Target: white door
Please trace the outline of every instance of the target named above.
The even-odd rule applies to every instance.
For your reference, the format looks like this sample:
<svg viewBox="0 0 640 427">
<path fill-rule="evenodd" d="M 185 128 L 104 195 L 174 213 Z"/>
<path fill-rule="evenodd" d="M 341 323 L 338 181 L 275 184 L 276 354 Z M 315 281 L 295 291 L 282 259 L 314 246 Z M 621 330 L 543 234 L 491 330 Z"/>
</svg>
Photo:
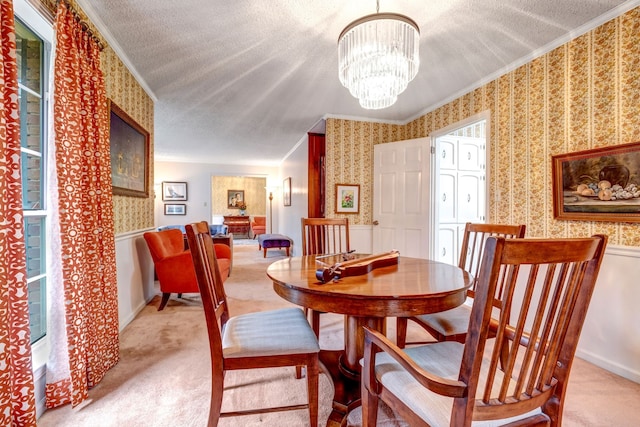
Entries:
<svg viewBox="0 0 640 427">
<path fill-rule="evenodd" d="M 485 223 L 486 161 L 486 137 L 470 137 L 454 135 L 455 130 L 447 134 L 436 138 L 434 158 L 435 200 L 437 207 L 434 211 L 434 229 L 439 231 L 435 235 L 434 249 L 434 259 L 456 265 L 459 258 L 459 250 L 466 222 Z M 470 125 L 469 129 L 478 129 L 476 125 Z"/>
<path fill-rule="evenodd" d="M 395 249 L 403 256 L 429 259 L 430 241 L 429 231 L 430 221 L 429 209 L 430 193 L 429 183 L 430 178 L 429 137 L 411 140 L 374 145 L 373 238 L 373 253 L 380 253 Z"/>
</svg>

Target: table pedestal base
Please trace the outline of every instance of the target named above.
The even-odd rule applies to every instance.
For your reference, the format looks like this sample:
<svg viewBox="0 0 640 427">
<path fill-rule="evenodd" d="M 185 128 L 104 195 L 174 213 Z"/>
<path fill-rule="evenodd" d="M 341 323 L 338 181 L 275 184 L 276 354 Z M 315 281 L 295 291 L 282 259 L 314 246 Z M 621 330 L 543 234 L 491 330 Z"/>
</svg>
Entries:
<svg viewBox="0 0 640 427">
<path fill-rule="evenodd" d="M 351 378 L 343 374 L 340 365 L 344 352 L 340 350 L 321 350 L 319 356 L 321 361 L 325 368 L 325 371 L 330 377 L 334 386 L 334 396 L 332 406 L 332 411 L 327 421 L 326 427 L 334 427 L 345 426 L 349 412 L 361 404 L 360 393 L 360 380 Z"/>
<path fill-rule="evenodd" d="M 364 332 L 363 325 L 386 334 L 386 318 L 345 316 L 345 351 L 339 351 L 321 350 L 319 358 L 325 366 L 333 382 L 335 390 L 333 402 L 333 409 L 327 422 L 327 427 L 346 426 L 348 412 L 361 405 L 361 391 L 360 386 L 361 368 L 360 361 L 364 353 Z"/>
</svg>

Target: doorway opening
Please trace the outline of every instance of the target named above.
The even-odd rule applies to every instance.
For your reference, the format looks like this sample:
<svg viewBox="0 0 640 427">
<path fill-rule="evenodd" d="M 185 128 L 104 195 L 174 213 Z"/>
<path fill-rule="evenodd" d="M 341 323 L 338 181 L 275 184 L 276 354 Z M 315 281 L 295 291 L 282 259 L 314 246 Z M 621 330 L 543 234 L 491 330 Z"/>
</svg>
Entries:
<svg viewBox="0 0 640 427">
<path fill-rule="evenodd" d="M 255 176 L 211 176 L 211 224 L 227 224 L 230 218 L 235 219 L 234 232 L 234 238 L 251 238 L 250 223 L 257 217 L 266 217 L 268 212 L 267 187 L 267 178 Z"/>
</svg>

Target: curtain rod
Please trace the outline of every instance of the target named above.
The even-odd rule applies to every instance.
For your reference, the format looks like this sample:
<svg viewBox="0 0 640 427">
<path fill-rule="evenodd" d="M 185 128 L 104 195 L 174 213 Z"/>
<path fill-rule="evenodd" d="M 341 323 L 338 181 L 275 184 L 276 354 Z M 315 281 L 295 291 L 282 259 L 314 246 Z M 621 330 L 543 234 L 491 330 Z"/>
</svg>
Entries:
<svg viewBox="0 0 640 427">
<path fill-rule="evenodd" d="M 101 52 L 104 48 L 104 45 L 101 40 L 99 36 L 94 33 L 89 26 L 89 25 L 80 15 L 70 3 L 68 0 L 56 0 L 56 10 L 60 2 L 65 4 L 77 23 L 78 23 L 83 31 L 96 42 Z"/>
<path fill-rule="evenodd" d="M 83 31 L 87 32 L 90 37 L 96 41 L 101 52 L 105 46 L 100 36 L 91 30 L 89 25 L 80 15 L 70 3 L 68 0 L 26 0 L 35 9 L 49 22 L 53 25 L 55 22 L 55 17 L 57 12 L 57 8 L 60 2 L 62 1 L 66 4 L 68 9 L 73 14 L 74 18 L 80 25 Z"/>
</svg>

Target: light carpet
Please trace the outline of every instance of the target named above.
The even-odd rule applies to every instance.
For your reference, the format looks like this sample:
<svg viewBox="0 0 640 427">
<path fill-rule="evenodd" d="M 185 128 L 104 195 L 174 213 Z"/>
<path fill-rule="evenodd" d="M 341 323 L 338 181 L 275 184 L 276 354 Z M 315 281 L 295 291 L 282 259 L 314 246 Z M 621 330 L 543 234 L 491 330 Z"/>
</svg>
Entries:
<svg viewBox="0 0 640 427">
<path fill-rule="evenodd" d="M 154 298 L 121 333 L 121 360 L 89 394 L 90 398 L 75 409 L 69 406 L 47 411 L 38 421 L 39 427 L 128 426 L 205 426 L 208 414 L 210 391 L 210 364 L 207 334 L 202 306 L 197 294 L 183 299 L 173 298 L 162 312 L 157 311 L 159 297 Z M 564 426 L 637 426 L 640 419 L 640 385 L 627 380 L 577 359 L 571 375 L 564 417 Z M 256 245 L 234 245 L 234 264 L 231 277 L 225 283 L 232 315 L 291 306 L 275 294 L 265 271 L 269 264 L 284 257 L 284 251 L 269 250 L 265 259 Z M 260 406 L 302 403 L 306 401 L 306 380 L 295 380 L 293 368 L 228 371 L 223 406 L 223 410 L 235 410 Z M 308 411 L 293 411 L 222 419 L 219 426 L 308 426 Z M 343 347 L 342 316 L 324 313 L 321 317 L 321 348 L 336 349 Z M 325 425 L 330 412 L 333 389 L 329 379 L 321 374 L 319 389 L 320 425 Z M 386 408 L 379 420 L 381 426 L 405 426 Z M 349 426 L 360 426 L 360 412 L 356 409 L 349 418 Z M 389 321 L 388 336 L 395 336 L 395 322 Z M 410 335 L 422 332 L 410 329 Z"/>
<path fill-rule="evenodd" d="M 257 238 L 255 239 L 247 239 L 243 238 L 239 239 L 234 238 L 233 243 L 234 247 L 237 246 L 255 246 L 256 250 L 258 247 L 258 242 Z"/>
</svg>

